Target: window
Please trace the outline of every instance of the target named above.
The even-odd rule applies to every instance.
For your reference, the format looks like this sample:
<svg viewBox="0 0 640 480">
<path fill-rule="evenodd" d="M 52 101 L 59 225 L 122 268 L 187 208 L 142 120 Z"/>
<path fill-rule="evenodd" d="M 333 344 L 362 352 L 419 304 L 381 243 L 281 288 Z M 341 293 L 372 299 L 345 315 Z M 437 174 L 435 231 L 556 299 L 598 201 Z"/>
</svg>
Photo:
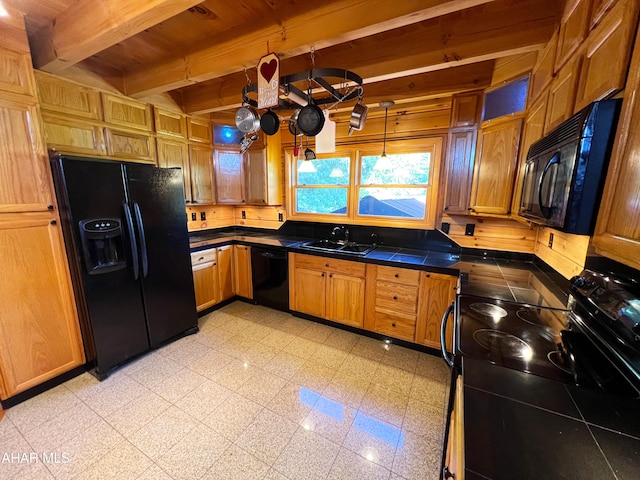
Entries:
<svg viewBox="0 0 640 480">
<path fill-rule="evenodd" d="M 322 221 L 335 221 L 341 218 L 358 224 L 408 226 L 433 229 L 436 195 L 434 183 L 439 171 L 441 143 L 440 137 L 417 140 L 387 142 L 387 167 L 379 161 L 382 144 L 370 144 L 358 149 L 342 150 L 332 154 L 320 155 L 314 160 L 301 160 L 288 154 L 289 176 L 288 214 L 291 219 Z"/>
</svg>

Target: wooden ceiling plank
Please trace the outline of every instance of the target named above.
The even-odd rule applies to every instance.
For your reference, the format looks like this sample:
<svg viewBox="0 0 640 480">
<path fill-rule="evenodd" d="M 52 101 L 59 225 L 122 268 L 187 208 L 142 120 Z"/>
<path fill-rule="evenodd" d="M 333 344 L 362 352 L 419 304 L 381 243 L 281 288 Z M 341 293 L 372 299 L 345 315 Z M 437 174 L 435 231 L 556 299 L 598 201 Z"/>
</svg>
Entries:
<svg viewBox="0 0 640 480">
<path fill-rule="evenodd" d="M 255 65 L 261 56 L 269 50 L 287 56 L 298 55 L 309 52 L 311 48 L 320 49 L 418 22 L 493 1 L 489 0 L 404 0 L 400 2 L 390 2 L 386 0 L 369 0 L 365 1 L 342 0 L 322 5 L 312 10 L 284 19 L 278 24 L 231 36 L 227 33 L 219 42 L 184 56 L 185 73 L 179 76 L 166 74 L 165 61 L 133 72 L 125 76 L 126 94 L 137 97 L 166 91 L 177 85 L 185 86 L 190 83 L 199 82 L 240 71 L 247 65 Z M 177 59 L 170 59 L 169 64 Z"/>
<path fill-rule="evenodd" d="M 32 54 L 36 68 L 52 73 L 59 73 L 69 66 L 77 63 L 123 40 L 184 11 L 201 2 L 196 0 L 79 0 L 57 16 L 53 22 L 38 32 L 32 42 Z"/>
</svg>

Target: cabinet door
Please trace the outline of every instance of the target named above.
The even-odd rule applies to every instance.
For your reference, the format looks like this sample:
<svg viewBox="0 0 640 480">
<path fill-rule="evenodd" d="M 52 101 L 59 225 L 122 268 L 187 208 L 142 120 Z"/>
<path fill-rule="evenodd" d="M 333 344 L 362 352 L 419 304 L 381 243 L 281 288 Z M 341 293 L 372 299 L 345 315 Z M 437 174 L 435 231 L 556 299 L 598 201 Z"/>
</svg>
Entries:
<svg viewBox="0 0 640 480">
<path fill-rule="evenodd" d="M 591 0 L 568 0 L 565 5 L 565 9 L 560 26 L 555 69 L 556 72 L 566 64 L 573 54 L 580 46 L 587 34 L 589 25 Z"/>
<path fill-rule="evenodd" d="M 94 156 L 107 154 L 104 138 L 102 124 L 94 123 L 85 119 L 78 119 L 68 116 L 54 115 L 44 110 L 42 116 L 47 147 L 62 153 L 76 154 Z"/>
<path fill-rule="evenodd" d="M 149 132 L 153 131 L 153 126 L 151 110 L 151 105 L 145 103 L 128 97 L 101 92 L 104 120 L 108 123 L 125 127 L 140 129 Z"/>
<path fill-rule="evenodd" d="M 0 279 L 0 296 L 2 300 L 2 308 L 0 312 L 0 372 L 4 386 L 3 399 L 55 377 L 84 363 L 84 354 L 70 278 L 60 227 L 54 215 L 46 212 L 31 214 L 0 214 L 0 264 L 2 268 Z"/>
<path fill-rule="evenodd" d="M 445 191 L 444 210 L 450 214 L 466 214 L 468 213 L 471 184 L 476 146 L 477 128 L 472 128 L 458 131 L 454 131 L 449 134 L 449 141 L 447 159 L 447 180 L 445 186 Z"/>
<path fill-rule="evenodd" d="M 222 246 L 217 248 L 217 259 L 218 267 L 219 287 L 220 291 L 219 300 L 222 301 L 232 297 L 234 295 L 233 282 L 233 245 Z"/>
<path fill-rule="evenodd" d="M 580 55 L 576 55 L 574 59 L 566 65 L 558 72 L 556 78 L 550 83 L 548 104 L 545 122 L 545 135 L 574 113 L 575 100 L 577 85 L 582 59 Z"/>
<path fill-rule="evenodd" d="M 529 89 L 529 103 L 534 102 L 550 83 L 553 78 L 556 51 L 557 47 L 558 37 L 557 33 L 554 34 L 543 50 L 539 53 L 537 61 L 532 71 Z"/>
<path fill-rule="evenodd" d="M 156 151 L 154 138 L 150 134 L 142 132 L 119 130 L 108 127 L 105 127 L 105 132 L 107 151 L 108 156 L 127 161 L 138 161 L 142 163 L 156 163 Z"/>
<path fill-rule="evenodd" d="M 445 459 L 445 467 L 451 476 L 447 478 L 463 478 L 465 468 L 464 455 L 464 411 L 463 394 L 464 388 L 462 376 L 457 376 L 454 404 L 451 414 L 449 435 Z"/>
<path fill-rule="evenodd" d="M 204 145 L 189 145 L 189 156 L 192 194 L 192 202 L 200 204 L 211 204 L 215 203 L 213 184 L 213 168 L 212 149 Z"/>
<path fill-rule="evenodd" d="M 102 111 L 100 101 L 100 94 L 97 90 L 68 81 L 39 71 L 34 71 L 35 75 L 38 92 L 38 97 L 41 109 L 62 114 L 65 116 L 69 115 L 86 118 L 93 120 L 102 120 Z"/>
<path fill-rule="evenodd" d="M 234 245 L 234 266 L 235 270 L 234 281 L 234 291 L 236 295 L 251 299 L 253 298 L 251 262 L 251 251 L 249 246 L 241 245 Z"/>
<path fill-rule="evenodd" d="M 267 201 L 267 169 L 266 148 L 249 148 L 246 154 L 246 200 L 248 204 L 266 205 Z"/>
<path fill-rule="evenodd" d="M 482 92 L 471 92 L 469 93 L 454 95 L 452 102 L 452 112 L 450 128 L 471 127 L 477 125 L 480 119 L 482 102 Z"/>
<path fill-rule="evenodd" d="M 440 348 L 440 329 L 442 317 L 445 311 L 454 299 L 457 282 L 457 278 L 447 275 L 427 272 L 422 274 L 420 282 L 420 289 L 417 326 L 416 333 L 416 342 L 435 348 Z M 453 322 L 449 321 L 447 327 L 447 347 L 451 352 L 453 327 Z"/>
<path fill-rule="evenodd" d="M 188 139 L 191 141 L 203 143 L 211 145 L 212 141 L 212 128 L 208 119 L 195 117 L 187 117 L 187 129 Z"/>
<path fill-rule="evenodd" d="M 479 214 L 492 214 L 505 215 L 509 213 L 511 204 L 516 169 L 522 119 L 517 117 L 483 129 L 481 135 L 480 152 L 475 164 L 471 195 L 471 212 Z"/>
<path fill-rule="evenodd" d="M 292 310 L 322 318 L 325 318 L 326 280 L 326 275 L 323 271 L 300 268 L 294 268 L 293 272 L 294 274 L 290 289 L 290 301 Z"/>
<path fill-rule="evenodd" d="M 592 0 L 592 5 L 591 18 L 590 25 L 592 29 L 601 21 L 603 17 L 613 6 L 618 0 Z"/>
<path fill-rule="evenodd" d="M 215 170 L 216 196 L 218 204 L 241 204 L 245 202 L 244 191 L 243 157 L 237 149 L 215 149 Z"/>
<path fill-rule="evenodd" d="M 575 110 L 580 110 L 590 103 L 604 98 L 619 90 L 624 88 L 630 58 L 633 36 L 637 27 L 638 9 L 638 2 L 634 0 L 620 0 L 612 10 L 603 18 L 601 23 L 591 32 L 587 40 L 577 91 Z"/>
<path fill-rule="evenodd" d="M 638 100 L 640 93 L 640 36 L 637 36 L 623 102 L 621 114 L 605 185 L 593 242 L 598 253 L 621 262 L 634 268 L 640 269 L 640 154 L 640 136 L 635 133 L 640 121 L 640 104 Z"/>
<path fill-rule="evenodd" d="M 36 100 L 16 94 L 4 93 L 0 96 L 0 212 L 39 211 L 46 211 L 49 205 L 53 205 L 53 197 L 50 179 L 51 175 L 45 148 L 40 129 L 40 119 Z"/>
<path fill-rule="evenodd" d="M 183 142 L 171 140 L 158 137 L 157 144 L 158 166 L 164 168 L 169 168 L 176 167 L 181 168 L 183 175 L 183 181 L 185 197 L 185 202 L 190 202 L 192 197 L 191 194 L 191 188 L 189 164 L 188 152 L 187 145 Z"/>
<path fill-rule="evenodd" d="M 327 281 L 326 310 L 326 318 L 338 322 L 357 327 L 362 328 L 364 315 L 365 279 L 336 273 L 329 273 Z"/>
<path fill-rule="evenodd" d="M 31 57 L 28 53 L 21 53 L 10 50 L 4 48 L 0 48 L 0 90 L 7 92 L 11 92 L 33 96 L 35 95 L 35 91 L 32 74 Z"/>
<path fill-rule="evenodd" d="M 194 282 L 197 312 L 201 311 L 218 303 L 219 284 L 217 266 L 215 261 L 212 261 L 192 266 Z"/>
<path fill-rule="evenodd" d="M 157 107 L 154 107 L 154 117 L 155 131 L 162 134 L 169 135 L 185 139 L 187 134 L 186 120 L 185 116 L 179 113 L 167 111 Z"/>
</svg>

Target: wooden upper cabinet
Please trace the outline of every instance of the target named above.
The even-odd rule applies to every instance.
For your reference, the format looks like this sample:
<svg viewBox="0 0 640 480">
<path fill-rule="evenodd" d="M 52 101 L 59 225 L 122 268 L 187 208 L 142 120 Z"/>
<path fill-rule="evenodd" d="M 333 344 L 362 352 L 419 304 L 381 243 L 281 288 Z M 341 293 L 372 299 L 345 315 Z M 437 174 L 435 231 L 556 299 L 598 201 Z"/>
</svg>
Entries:
<svg viewBox="0 0 640 480">
<path fill-rule="evenodd" d="M 84 354 L 69 272 L 59 223 L 55 214 L 48 212 L 40 212 L 32 214 L 1 214 L 0 219 L 0 261 L 3 273 L 0 277 L 0 290 L 2 294 L 2 311 L 0 319 L 0 372 L 4 386 L 1 397 L 6 398 L 46 381 L 83 364 Z"/>
<path fill-rule="evenodd" d="M 580 46 L 586 37 L 589 28 L 591 7 L 591 0 L 568 0 L 566 4 L 560 26 L 556 58 L 555 67 L 555 72 L 557 72 L 565 65 Z"/>
<path fill-rule="evenodd" d="M 549 95 L 545 123 L 545 129 L 544 133 L 547 134 L 562 122 L 572 116 L 575 111 L 575 99 L 578 80 L 580 73 L 581 63 L 582 59 L 580 55 L 576 55 L 574 59 L 559 71 L 549 87 Z"/>
<path fill-rule="evenodd" d="M 35 95 L 35 90 L 31 65 L 31 56 L 27 53 L 22 53 L 3 48 L 0 48 L 0 90 L 4 91 L 33 96 Z"/>
<path fill-rule="evenodd" d="M 157 146 L 158 166 L 164 168 L 178 167 L 182 169 L 185 197 L 185 201 L 190 202 L 192 198 L 191 187 L 188 148 L 186 143 L 158 137 L 157 140 Z"/>
<path fill-rule="evenodd" d="M 283 201 L 282 154 L 280 132 L 270 136 L 264 136 L 264 143 L 255 143 L 245 154 L 246 203 L 258 205 L 282 205 Z"/>
<path fill-rule="evenodd" d="M 153 124 L 151 112 L 151 106 L 143 102 L 138 101 L 131 98 L 112 94 L 104 92 L 101 92 L 102 103 L 105 122 L 121 126 L 149 131 L 153 131 Z"/>
<path fill-rule="evenodd" d="M 580 77 L 577 90 L 575 110 L 580 110 L 592 102 L 606 97 L 624 87 L 631 54 L 631 46 L 637 25 L 638 13 L 638 0 L 619 0 L 617 4 L 603 17 L 598 25 L 590 34 L 586 42 L 584 52 Z"/>
<path fill-rule="evenodd" d="M 211 204 L 215 203 L 215 199 L 213 183 L 213 152 L 211 148 L 205 145 L 191 144 L 189 147 L 189 164 L 191 180 L 191 202 L 201 204 Z"/>
<path fill-rule="evenodd" d="M 605 14 L 615 5 L 618 0 L 592 0 L 592 4 L 590 20 L 590 27 L 593 29 L 596 25 L 600 23 Z"/>
<path fill-rule="evenodd" d="M 522 118 L 511 118 L 481 129 L 479 144 L 479 152 L 475 162 L 470 205 L 471 212 L 477 214 L 489 214 L 506 215 L 510 212 L 522 122 Z"/>
<path fill-rule="evenodd" d="M 183 138 L 186 138 L 187 134 L 186 118 L 183 114 L 172 112 L 156 107 L 153 108 L 154 117 L 155 132 L 157 133 Z"/>
<path fill-rule="evenodd" d="M 237 148 L 217 148 L 214 153 L 215 159 L 215 172 L 216 198 L 218 204 L 241 204 L 245 203 L 244 187 L 244 179 L 243 156 Z"/>
<path fill-rule="evenodd" d="M 107 155 L 119 159 L 130 161 L 138 161 L 142 163 L 156 163 L 156 143 L 154 138 L 150 134 L 128 130 L 123 130 L 105 127 L 105 137 L 106 141 Z"/>
<path fill-rule="evenodd" d="M 102 120 L 102 112 L 101 108 L 100 95 L 98 91 L 48 74 L 36 71 L 35 73 L 40 105 L 42 109 L 59 113 L 97 120 Z"/>
<path fill-rule="evenodd" d="M 477 128 L 468 128 L 449 132 L 449 137 L 446 164 L 446 176 L 444 202 L 443 209 L 450 214 L 467 214 L 468 210 L 474 161 L 476 149 Z"/>
<path fill-rule="evenodd" d="M 52 190 L 50 169 L 40 126 L 40 117 L 36 98 L 3 92 L 0 96 L 0 212 L 46 211 L 55 202 Z"/>
<path fill-rule="evenodd" d="M 592 241 L 598 253 L 626 264 L 640 270 L 640 136 L 635 133 L 640 122 L 640 103 L 638 99 L 640 92 L 640 35 L 636 39 L 616 137 L 612 153 L 594 236 Z"/>
<path fill-rule="evenodd" d="M 212 127 L 210 122 L 208 119 L 200 117 L 187 117 L 187 127 L 188 139 L 191 141 L 212 144 Z"/>
<path fill-rule="evenodd" d="M 452 110 L 450 127 L 455 128 L 476 126 L 479 122 L 482 108 L 482 100 L 483 92 L 481 91 L 455 95 L 454 94 L 452 102 Z"/>
<path fill-rule="evenodd" d="M 558 34 L 556 31 L 546 46 L 540 53 L 531 75 L 529 87 L 529 103 L 534 102 L 538 97 L 548 86 L 554 77 L 554 68 L 558 39 Z"/>
<path fill-rule="evenodd" d="M 106 148 L 102 124 L 93 122 L 83 119 L 75 118 L 65 115 L 54 114 L 47 111 L 43 111 L 42 116 L 46 142 L 48 147 L 62 153 L 66 153 L 95 156 L 98 155 L 106 155 Z"/>
</svg>

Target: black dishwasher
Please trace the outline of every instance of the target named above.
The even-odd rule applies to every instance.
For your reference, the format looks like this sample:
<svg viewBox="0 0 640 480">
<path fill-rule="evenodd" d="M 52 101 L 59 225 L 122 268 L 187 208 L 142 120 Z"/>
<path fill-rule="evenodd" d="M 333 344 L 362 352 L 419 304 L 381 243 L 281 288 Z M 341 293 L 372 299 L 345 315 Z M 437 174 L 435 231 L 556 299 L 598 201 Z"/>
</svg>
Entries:
<svg viewBox="0 0 640 480">
<path fill-rule="evenodd" d="M 253 289 L 253 298 L 256 304 L 262 305 L 282 311 L 289 311 L 288 263 L 288 255 L 286 251 L 275 249 L 260 248 L 252 247 L 251 252 L 252 279 Z"/>
</svg>

